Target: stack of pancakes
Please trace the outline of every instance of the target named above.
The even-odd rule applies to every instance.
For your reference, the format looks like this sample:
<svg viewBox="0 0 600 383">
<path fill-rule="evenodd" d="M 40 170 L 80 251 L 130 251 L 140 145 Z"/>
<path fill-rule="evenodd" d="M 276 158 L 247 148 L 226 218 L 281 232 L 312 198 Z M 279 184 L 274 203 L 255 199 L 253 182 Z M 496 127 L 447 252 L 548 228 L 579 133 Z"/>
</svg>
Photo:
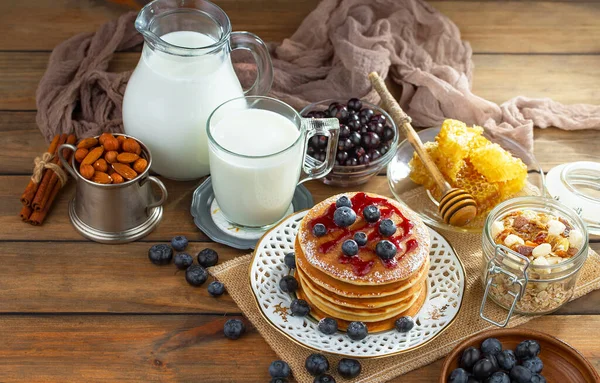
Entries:
<svg viewBox="0 0 600 383">
<path fill-rule="evenodd" d="M 346 229 L 335 226 L 326 216 L 332 216 L 336 201 L 341 195 L 334 196 L 313 207 L 301 222 L 295 244 L 296 264 L 296 277 L 300 286 L 298 296 L 309 303 L 312 315 L 318 319 L 329 317 L 337 320 L 340 329 L 345 330 L 351 321 L 365 322 L 370 332 L 392 329 L 398 317 L 416 315 L 426 300 L 430 245 L 428 229 L 414 212 L 407 210 L 395 201 L 378 195 L 366 193 L 345 193 L 347 197 L 354 201 L 353 208 L 357 216 L 356 222 Z M 378 222 L 369 223 L 363 218 L 361 202 L 366 198 L 369 203 L 379 207 L 383 218 L 393 219 L 398 231 L 389 238 L 385 238 L 378 234 Z M 360 247 L 357 256 L 344 258 L 341 247 L 345 239 L 352 239 L 356 231 L 364 232 L 369 239 L 366 245 Z M 389 239 L 397 244 L 398 252 L 391 262 L 384 261 L 376 255 L 375 246 L 380 239 Z M 328 233 L 321 237 L 314 236 L 312 229 L 315 223 L 329 221 Z"/>
</svg>

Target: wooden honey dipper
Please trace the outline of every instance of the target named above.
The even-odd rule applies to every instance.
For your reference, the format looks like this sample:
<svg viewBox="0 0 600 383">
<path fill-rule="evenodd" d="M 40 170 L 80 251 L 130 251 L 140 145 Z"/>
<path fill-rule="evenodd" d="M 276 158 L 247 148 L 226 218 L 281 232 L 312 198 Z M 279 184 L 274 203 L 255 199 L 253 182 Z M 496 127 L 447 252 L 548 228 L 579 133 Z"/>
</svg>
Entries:
<svg viewBox="0 0 600 383">
<path fill-rule="evenodd" d="M 414 129 L 411 125 L 411 119 L 401 108 L 386 86 L 383 79 L 375 72 L 370 72 L 369 78 L 374 88 L 380 96 L 385 107 L 396 124 L 405 134 L 408 140 L 415 150 L 428 171 L 433 178 L 442 195 L 438 205 L 439 213 L 445 223 L 455 226 L 463 226 L 470 222 L 476 216 L 477 212 L 476 202 L 470 194 L 461 189 L 451 187 L 437 167 L 435 163 L 426 151 L 420 138 Z"/>
</svg>

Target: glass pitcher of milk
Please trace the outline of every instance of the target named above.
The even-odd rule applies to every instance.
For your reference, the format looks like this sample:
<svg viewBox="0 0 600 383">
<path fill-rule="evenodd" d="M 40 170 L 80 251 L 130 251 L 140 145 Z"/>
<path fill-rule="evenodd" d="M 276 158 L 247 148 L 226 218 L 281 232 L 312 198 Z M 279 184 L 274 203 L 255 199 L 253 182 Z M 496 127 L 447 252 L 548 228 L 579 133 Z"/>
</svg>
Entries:
<svg viewBox="0 0 600 383">
<path fill-rule="evenodd" d="M 196 179 L 209 174 L 209 164 L 206 125 L 208 117 L 215 108 L 224 102 L 245 95 L 264 95 L 270 90 L 273 77 L 272 63 L 266 46 L 256 35 L 246 32 L 232 32 L 229 18 L 218 6 L 206 0 L 153 0 L 141 10 L 135 22 L 136 29 L 143 35 L 145 40 L 140 60 L 128 83 L 123 99 L 123 122 L 125 132 L 143 141 L 150 149 L 153 155 L 152 170 L 165 177 L 177 180 L 187 180 Z M 230 54 L 235 48 L 251 51 L 257 64 L 257 77 L 253 86 L 244 92 L 231 64 Z"/>
</svg>

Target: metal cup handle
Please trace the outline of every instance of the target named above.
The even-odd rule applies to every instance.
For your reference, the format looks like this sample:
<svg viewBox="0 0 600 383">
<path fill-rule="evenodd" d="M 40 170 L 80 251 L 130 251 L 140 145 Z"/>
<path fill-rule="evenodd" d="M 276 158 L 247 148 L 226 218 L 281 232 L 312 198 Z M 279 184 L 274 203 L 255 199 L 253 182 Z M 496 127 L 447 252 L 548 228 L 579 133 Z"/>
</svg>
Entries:
<svg viewBox="0 0 600 383">
<path fill-rule="evenodd" d="M 74 152 L 78 149 L 73 145 L 69 144 L 63 144 L 59 147 L 58 154 L 59 158 L 64 168 L 71 174 L 74 179 L 77 179 L 77 175 L 75 171 L 71 165 L 68 162 L 64 156 L 63 151 L 68 150 Z"/>
<path fill-rule="evenodd" d="M 148 177 L 140 182 L 140 186 L 142 186 L 148 182 L 152 182 L 153 183 L 160 189 L 161 193 L 161 197 L 157 201 L 150 203 L 147 207 L 147 209 L 149 209 L 157 207 L 163 205 L 166 201 L 168 197 L 168 192 L 164 184 L 157 178 L 153 176 L 148 176 Z"/>
</svg>

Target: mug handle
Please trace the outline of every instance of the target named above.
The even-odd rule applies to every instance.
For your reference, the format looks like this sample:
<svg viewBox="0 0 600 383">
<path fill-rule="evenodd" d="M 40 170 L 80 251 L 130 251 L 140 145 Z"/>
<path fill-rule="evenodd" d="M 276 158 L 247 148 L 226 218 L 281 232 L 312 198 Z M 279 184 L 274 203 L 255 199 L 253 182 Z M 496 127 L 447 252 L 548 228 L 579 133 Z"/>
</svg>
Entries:
<svg viewBox="0 0 600 383">
<path fill-rule="evenodd" d="M 301 122 L 306 132 L 302 162 L 303 166 L 303 172 L 298 183 L 300 184 L 306 181 L 321 178 L 327 175 L 332 169 L 335 164 L 335 156 L 338 143 L 339 133 L 339 123 L 338 119 L 334 118 L 314 119 L 316 118 L 302 118 Z M 307 151 L 309 140 L 315 135 L 321 135 L 329 137 L 326 152 L 326 157 L 323 163 L 311 158 L 307 158 Z"/>
<path fill-rule="evenodd" d="M 231 50 L 242 49 L 249 51 L 253 56 L 257 66 L 257 77 L 254 83 L 249 89 L 245 91 L 245 95 L 265 95 L 270 91 L 273 80 L 273 68 L 271 58 L 268 49 L 263 41 L 257 36 L 249 32 L 232 32 L 230 39 Z"/>
<path fill-rule="evenodd" d="M 166 188 L 164 184 L 159 179 L 154 176 L 148 176 L 148 177 L 140 182 L 140 186 L 142 186 L 148 182 L 152 182 L 153 183 L 160 189 L 161 193 L 161 197 L 157 201 L 150 203 L 147 207 L 147 209 L 149 209 L 157 207 L 163 205 L 166 201 L 168 197 L 168 193 Z"/>
<path fill-rule="evenodd" d="M 74 179 L 77 179 L 78 177 L 75 171 L 71 165 L 68 162 L 65 157 L 65 152 L 70 150 L 70 151 L 74 152 L 78 149 L 73 145 L 69 144 L 63 144 L 59 147 L 58 154 L 59 158 L 63 166 L 71 175 Z"/>
</svg>

